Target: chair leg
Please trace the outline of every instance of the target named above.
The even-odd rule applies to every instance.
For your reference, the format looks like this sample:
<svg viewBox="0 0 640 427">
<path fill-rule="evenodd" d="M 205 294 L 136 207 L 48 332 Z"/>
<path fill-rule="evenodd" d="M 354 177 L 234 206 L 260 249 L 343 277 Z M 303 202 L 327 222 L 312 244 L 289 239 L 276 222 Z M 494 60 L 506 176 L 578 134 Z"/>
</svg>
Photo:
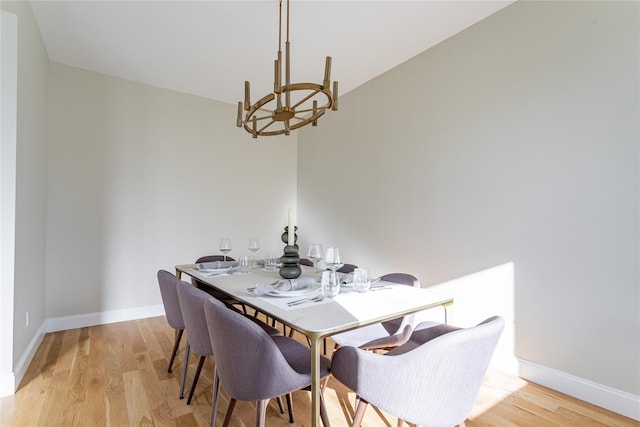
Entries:
<svg viewBox="0 0 640 427">
<path fill-rule="evenodd" d="M 184 388 L 186 380 L 187 372 L 188 368 L 188 364 L 190 353 L 190 345 L 188 340 L 187 338 L 187 343 L 186 345 L 184 359 L 183 368 L 183 372 L 182 376 L 180 389 L 179 398 L 182 399 L 184 398 Z"/>
<path fill-rule="evenodd" d="M 264 427 L 265 425 L 266 413 L 266 408 L 268 401 L 268 399 L 264 400 L 261 400 L 256 402 L 256 427 Z"/>
<path fill-rule="evenodd" d="M 283 414 L 285 413 L 284 407 L 283 405 L 281 396 L 278 396 L 276 399 L 279 409 L 280 413 Z"/>
<path fill-rule="evenodd" d="M 403 427 L 404 423 L 404 421 L 402 419 L 398 418 L 397 423 L 397 427 Z"/>
<path fill-rule="evenodd" d="M 359 399 L 357 404 L 353 422 L 351 427 L 360 427 L 363 417 L 368 405 L 368 402 L 363 399 Z"/>
<path fill-rule="evenodd" d="M 295 420 L 294 419 L 292 405 L 293 407 L 292 401 L 292 397 L 291 393 L 289 393 L 286 395 L 286 399 L 289 416 L 289 423 L 294 423 Z"/>
<path fill-rule="evenodd" d="M 320 395 L 320 416 L 323 423 L 324 427 L 330 427 L 330 423 L 326 409 L 324 398 L 322 392 Z"/>
<path fill-rule="evenodd" d="M 216 369 L 214 367 L 214 376 L 213 385 L 212 402 L 211 427 L 215 427 L 217 415 L 217 410 L 219 398 L 219 394 L 220 384 L 219 377 Z"/>
<path fill-rule="evenodd" d="M 321 383 L 320 388 L 321 393 L 323 393 L 327 385 L 331 375 L 327 375 L 325 378 L 321 379 Z"/>
<path fill-rule="evenodd" d="M 207 356 L 200 356 L 196 372 L 194 377 L 193 382 L 187 401 L 188 406 L 191 402 L 196 386 L 200 374 L 205 360 Z"/>
<path fill-rule="evenodd" d="M 236 404 L 236 399 L 232 398 L 230 398 L 228 406 L 227 411 L 225 415 L 225 418 L 223 422 L 223 427 L 228 427 L 231 417 L 232 414 Z"/>
<path fill-rule="evenodd" d="M 180 342 L 184 331 L 184 329 L 176 329 L 175 332 L 174 345 L 168 367 L 168 373 L 172 373 L 172 366 L 177 354 L 179 347 Z"/>
</svg>

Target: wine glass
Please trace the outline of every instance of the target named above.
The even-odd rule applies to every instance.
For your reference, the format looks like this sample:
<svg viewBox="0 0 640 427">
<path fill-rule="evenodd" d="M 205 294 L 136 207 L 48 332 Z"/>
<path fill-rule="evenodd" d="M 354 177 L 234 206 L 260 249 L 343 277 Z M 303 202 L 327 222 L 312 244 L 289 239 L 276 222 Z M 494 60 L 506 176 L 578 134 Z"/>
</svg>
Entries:
<svg viewBox="0 0 640 427">
<path fill-rule="evenodd" d="M 343 266 L 344 262 L 342 260 L 340 249 L 337 247 L 329 247 L 325 254 L 325 264 L 329 270 L 331 270 L 334 272 Z"/>
<path fill-rule="evenodd" d="M 315 243 L 311 243 L 308 248 L 307 257 L 313 262 L 314 266 L 314 274 L 318 274 L 317 262 L 323 259 L 324 254 L 323 253 L 323 249 L 321 244 Z"/>
<path fill-rule="evenodd" d="M 256 252 L 260 249 L 260 245 L 259 240 L 257 237 L 250 237 L 249 240 L 248 248 L 254 255 L 252 258 L 251 263 L 255 265 L 255 252 Z"/>
<path fill-rule="evenodd" d="M 221 238 L 219 246 L 219 250 L 224 254 L 224 260 L 226 263 L 226 254 L 231 251 L 232 247 L 230 238 Z"/>
</svg>

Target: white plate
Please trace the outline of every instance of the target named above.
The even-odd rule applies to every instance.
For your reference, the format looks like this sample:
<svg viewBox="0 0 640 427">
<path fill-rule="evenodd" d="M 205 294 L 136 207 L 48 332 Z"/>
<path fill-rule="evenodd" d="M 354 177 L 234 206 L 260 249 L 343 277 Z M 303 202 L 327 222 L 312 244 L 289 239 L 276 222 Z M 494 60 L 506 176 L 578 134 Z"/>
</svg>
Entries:
<svg viewBox="0 0 640 427">
<path fill-rule="evenodd" d="M 201 274 L 206 275 L 211 275 L 227 273 L 235 267 L 223 267 L 225 268 L 211 269 L 195 269 L 195 271 Z"/>
<path fill-rule="evenodd" d="M 266 293 L 266 295 L 278 297 L 297 297 L 311 295 L 319 292 L 321 288 L 307 288 L 299 290 L 287 291 L 272 290 Z"/>
</svg>

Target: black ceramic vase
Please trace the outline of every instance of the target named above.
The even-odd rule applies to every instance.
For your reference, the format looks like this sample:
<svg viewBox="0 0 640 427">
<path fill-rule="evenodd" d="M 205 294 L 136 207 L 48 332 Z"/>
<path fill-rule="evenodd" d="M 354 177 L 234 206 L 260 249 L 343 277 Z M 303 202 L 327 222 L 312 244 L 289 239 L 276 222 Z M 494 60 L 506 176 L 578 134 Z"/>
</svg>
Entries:
<svg viewBox="0 0 640 427">
<path fill-rule="evenodd" d="M 293 279 L 298 278 L 301 274 L 301 269 L 299 263 L 300 258 L 298 245 L 295 243 L 297 240 L 297 234 L 295 234 L 297 227 L 295 227 L 294 230 L 294 245 L 286 245 L 284 248 L 284 255 L 280 258 L 282 265 L 279 271 L 280 276 L 286 279 Z M 288 243 L 288 226 L 286 226 L 284 232 L 281 236 L 281 239 L 284 243 Z"/>
</svg>

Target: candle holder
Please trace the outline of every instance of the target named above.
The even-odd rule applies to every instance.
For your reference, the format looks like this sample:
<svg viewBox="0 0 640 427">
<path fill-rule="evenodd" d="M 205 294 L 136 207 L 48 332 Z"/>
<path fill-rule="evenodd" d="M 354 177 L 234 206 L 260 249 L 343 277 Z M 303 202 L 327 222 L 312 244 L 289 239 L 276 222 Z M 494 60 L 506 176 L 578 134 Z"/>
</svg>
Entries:
<svg viewBox="0 0 640 427">
<path fill-rule="evenodd" d="M 295 234 L 297 230 L 297 226 L 294 227 L 294 245 L 286 245 L 284 248 L 284 255 L 280 258 L 282 265 L 279 271 L 280 276 L 286 279 L 294 279 L 299 277 L 302 271 L 299 264 L 300 257 L 299 256 L 299 246 L 295 243 L 297 240 L 297 234 Z M 288 243 L 288 226 L 286 226 L 281 236 L 281 240 L 285 243 Z"/>
</svg>

